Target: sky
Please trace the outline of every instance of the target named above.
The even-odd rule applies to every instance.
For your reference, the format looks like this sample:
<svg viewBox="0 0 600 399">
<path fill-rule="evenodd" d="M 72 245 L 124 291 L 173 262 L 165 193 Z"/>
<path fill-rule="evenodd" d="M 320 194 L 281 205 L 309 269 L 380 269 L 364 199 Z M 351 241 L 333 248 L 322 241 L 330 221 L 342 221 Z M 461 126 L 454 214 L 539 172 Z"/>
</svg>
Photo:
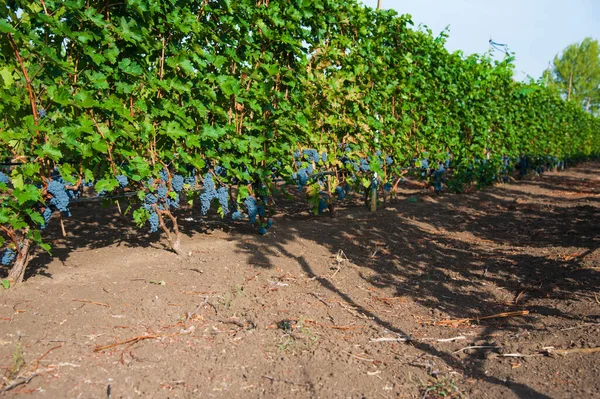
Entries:
<svg viewBox="0 0 600 399">
<path fill-rule="evenodd" d="M 400 14 L 411 14 L 416 27 L 420 24 L 427 25 L 436 36 L 448 26 L 450 30 L 446 46 L 449 51 L 462 50 L 465 54 L 484 53 L 489 50 L 489 38 L 498 43 L 507 44 L 510 51 L 515 53 L 515 77 L 519 80 L 525 80 L 530 76 L 535 79 L 539 78 L 557 54 L 570 44 L 581 41 L 588 36 L 600 41 L 600 0 L 572 0 L 568 1 L 548 0 L 505 0 L 493 2 L 488 0 L 382 0 L 382 9 L 394 9 Z M 361 0 L 365 5 L 375 8 L 378 0 Z"/>
</svg>

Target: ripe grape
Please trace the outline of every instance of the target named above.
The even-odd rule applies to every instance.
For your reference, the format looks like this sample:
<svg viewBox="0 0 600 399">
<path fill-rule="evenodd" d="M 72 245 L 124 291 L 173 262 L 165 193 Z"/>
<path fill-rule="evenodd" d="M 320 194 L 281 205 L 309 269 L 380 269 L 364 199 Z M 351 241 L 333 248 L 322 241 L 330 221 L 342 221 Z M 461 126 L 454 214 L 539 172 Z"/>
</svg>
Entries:
<svg viewBox="0 0 600 399">
<path fill-rule="evenodd" d="M 183 176 L 179 175 L 174 175 L 171 181 L 171 185 L 174 191 L 178 193 L 182 191 L 184 183 L 184 179 Z M 195 186 L 195 181 L 194 184 Z"/>
<path fill-rule="evenodd" d="M 65 188 L 64 184 L 57 180 L 54 180 L 49 183 L 47 190 L 54 197 L 50 200 L 50 204 L 55 207 L 58 211 L 62 212 L 70 216 L 69 207 L 69 201 L 70 199 Z"/>
<path fill-rule="evenodd" d="M 124 188 L 127 187 L 128 183 L 128 179 L 127 176 L 122 175 L 118 175 L 117 177 L 116 175 L 116 180 L 118 181 L 120 188 Z"/>
<path fill-rule="evenodd" d="M 157 194 L 159 198 L 164 200 L 165 199 L 167 198 L 168 191 L 166 187 L 163 185 L 162 185 L 158 187 Z"/>
<path fill-rule="evenodd" d="M 169 176 L 168 172 L 166 168 L 163 168 L 159 173 L 159 175 L 160 179 L 164 182 L 168 182 L 169 178 Z"/>
<path fill-rule="evenodd" d="M 248 214 L 250 221 L 251 224 L 254 224 L 256 222 L 256 218 L 258 213 L 258 206 L 257 202 L 255 198 L 251 196 L 247 196 L 244 202 L 245 203 Z"/>
<path fill-rule="evenodd" d="M 226 187 L 220 187 L 216 192 L 216 197 L 218 200 L 222 210 L 225 215 L 229 212 L 228 203 L 229 195 L 228 191 Z"/>
<path fill-rule="evenodd" d="M 13 261 L 16 256 L 16 252 L 13 250 L 9 248 L 7 248 L 4 253 L 0 262 L 1 264 L 5 266 L 9 266 Z"/>
<path fill-rule="evenodd" d="M 157 231 L 158 229 L 159 223 L 159 219 L 158 214 L 154 211 L 150 212 L 149 222 L 150 224 L 150 232 L 153 233 Z"/>
</svg>

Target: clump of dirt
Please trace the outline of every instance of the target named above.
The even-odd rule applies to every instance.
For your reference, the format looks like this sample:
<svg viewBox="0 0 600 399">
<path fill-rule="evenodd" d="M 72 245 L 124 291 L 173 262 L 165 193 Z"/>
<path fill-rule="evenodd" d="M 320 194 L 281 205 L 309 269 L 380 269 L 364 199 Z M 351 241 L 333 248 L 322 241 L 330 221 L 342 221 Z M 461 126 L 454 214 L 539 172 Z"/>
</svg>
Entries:
<svg viewBox="0 0 600 399">
<path fill-rule="evenodd" d="M 54 257 L 39 254 L 25 283 L 0 294 L 0 358 L 5 396 L 29 393 L 28 397 L 188 398 L 193 397 L 383 397 L 395 398 L 482 397 L 600 397 L 600 250 L 600 165 L 590 163 L 559 173 L 548 173 L 533 181 L 521 181 L 465 195 L 435 195 L 417 185 L 405 187 L 400 196 L 374 213 L 350 202 L 337 211 L 337 218 L 311 217 L 305 210 L 291 209 L 276 218 L 273 230 L 267 236 L 255 236 L 247 225 L 195 222 L 193 210 L 179 216 L 187 235 L 183 244 L 189 256 L 179 257 L 165 249 L 158 236 L 142 234 L 124 217 L 86 205 L 73 208 L 73 218 L 64 221 L 68 236 L 61 238 L 58 226 L 48 229 Z"/>
</svg>

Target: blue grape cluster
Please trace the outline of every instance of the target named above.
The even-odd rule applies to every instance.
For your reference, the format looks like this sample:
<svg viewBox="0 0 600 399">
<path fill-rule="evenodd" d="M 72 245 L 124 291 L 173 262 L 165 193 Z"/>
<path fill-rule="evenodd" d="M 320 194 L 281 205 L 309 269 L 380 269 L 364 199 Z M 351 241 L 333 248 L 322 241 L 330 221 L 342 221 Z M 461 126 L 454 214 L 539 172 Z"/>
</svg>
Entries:
<svg viewBox="0 0 600 399">
<path fill-rule="evenodd" d="M 361 158 L 360 161 L 360 169 L 364 172 L 370 171 L 370 167 L 369 162 L 365 159 Z"/>
<path fill-rule="evenodd" d="M 7 266 L 11 265 L 14 260 L 16 256 L 16 252 L 13 250 L 9 248 L 7 248 L 4 253 L 1 259 L 0 263 L 5 266 Z"/>
<path fill-rule="evenodd" d="M 527 172 L 528 166 L 529 168 L 529 160 L 525 155 L 521 155 L 519 158 L 518 167 L 519 167 L 519 171 L 521 176 L 525 176 Z"/>
<path fill-rule="evenodd" d="M 445 174 L 445 170 L 444 163 L 439 163 L 439 165 L 437 169 L 433 172 L 433 180 L 435 192 L 438 193 L 442 192 L 443 186 L 443 175 Z"/>
<path fill-rule="evenodd" d="M 38 111 L 38 115 L 41 119 L 45 118 L 47 114 L 45 109 L 41 108 Z"/>
<path fill-rule="evenodd" d="M 159 178 L 156 180 L 152 178 L 148 179 L 146 184 L 148 188 L 152 189 L 156 186 L 156 193 L 146 193 L 142 207 L 150 213 L 149 220 L 151 232 L 157 232 L 159 225 L 159 216 L 156 211 L 156 207 L 159 210 L 166 210 L 171 208 L 175 209 L 179 208 L 180 202 L 180 194 L 183 190 L 185 183 L 195 187 L 196 181 L 196 176 L 192 174 L 186 178 L 178 174 L 173 175 L 171 179 L 170 186 L 173 190 L 171 193 L 169 190 L 169 173 L 167 169 L 163 168 L 159 173 Z"/>
<path fill-rule="evenodd" d="M 69 194 L 65 188 L 64 181 L 58 180 L 52 180 L 48 185 L 47 191 L 52 195 L 52 197 L 49 202 L 52 207 L 68 216 L 70 216 L 69 204 L 70 198 L 76 194 Z"/>
<path fill-rule="evenodd" d="M 319 163 L 320 159 L 321 161 L 321 157 L 319 154 L 317 150 L 311 149 L 306 149 L 302 151 L 303 155 L 310 161 L 315 163 Z"/>
<path fill-rule="evenodd" d="M 182 191 L 185 183 L 185 179 L 180 175 L 176 175 L 172 178 L 171 183 L 171 185 L 174 191 L 178 193 Z"/>
<path fill-rule="evenodd" d="M 345 198 L 346 196 L 346 192 L 341 186 L 337 186 L 335 190 L 335 194 L 336 193 L 339 200 L 341 200 Z"/>
<path fill-rule="evenodd" d="M 229 213 L 229 192 L 227 187 L 223 186 L 217 189 L 211 173 L 207 173 L 204 178 L 204 192 L 200 195 L 201 207 L 201 213 L 205 216 L 211 207 L 213 199 L 217 199 L 219 203 L 224 214 Z"/>
<path fill-rule="evenodd" d="M 157 194 L 158 198 L 162 200 L 166 200 L 167 199 L 168 191 L 167 187 L 163 184 L 160 184 L 157 190 Z"/>
<path fill-rule="evenodd" d="M 150 232 L 154 233 L 158 230 L 159 222 L 158 214 L 156 212 L 154 205 L 158 203 L 158 199 L 155 195 L 151 193 L 147 193 L 144 198 L 143 208 L 147 210 L 150 214 L 149 220 L 150 226 Z"/>
<path fill-rule="evenodd" d="M 224 214 L 227 214 L 229 211 L 229 193 L 227 187 L 223 186 L 216 191 L 216 195 L 215 196 L 219 203 Z"/>
<path fill-rule="evenodd" d="M 10 184 L 10 180 L 9 176 L 2 172 L 0 172 L 0 183 L 3 183 L 7 185 Z"/>
<path fill-rule="evenodd" d="M 159 178 L 164 182 L 168 182 L 169 178 L 169 174 L 167 169 L 165 168 L 163 168 L 159 173 Z"/>
<path fill-rule="evenodd" d="M 320 198 L 319 200 L 318 209 L 318 213 L 321 214 L 327 209 L 328 209 L 328 205 L 326 200 L 324 198 Z"/>
<path fill-rule="evenodd" d="M 255 198 L 251 196 L 249 196 L 245 198 L 244 203 L 245 204 L 249 219 L 251 224 L 254 224 L 258 215 L 258 204 Z"/>
<path fill-rule="evenodd" d="M 45 229 L 47 226 L 50 220 L 53 213 L 52 209 L 49 206 L 45 207 L 42 213 L 42 216 L 44 220 L 44 223 L 41 227 L 40 225 L 41 229 Z"/>
<path fill-rule="evenodd" d="M 216 193 L 215 184 L 213 180 L 213 177 L 211 173 L 207 173 L 204 178 L 204 193 L 200 195 L 201 207 L 201 214 L 206 215 L 211 206 L 212 200 L 216 197 Z"/>
<path fill-rule="evenodd" d="M 252 196 L 248 196 L 244 199 L 244 203 L 248 215 L 249 223 L 254 225 L 257 221 L 257 216 L 263 218 L 266 213 L 266 209 L 264 204 L 259 204 L 257 200 Z M 268 229 L 272 226 L 273 222 L 270 218 L 266 223 L 261 223 L 258 229 L 258 233 L 262 235 L 266 234 Z M 233 220 L 239 220 L 244 219 L 245 215 L 237 209 L 232 215 Z"/>
<path fill-rule="evenodd" d="M 156 211 L 152 211 L 151 213 L 150 211 L 150 216 L 148 220 L 150 225 L 150 232 L 153 233 L 157 231 L 159 226 L 159 217 Z"/>
<path fill-rule="evenodd" d="M 122 189 L 126 188 L 129 182 L 127 176 L 123 175 L 122 175 L 115 176 L 120 188 Z"/>
<path fill-rule="evenodd" d="M 225 177 L 227 172 L 227 170 L 221 166 L 219 166 L 219 165 L 215 167 L 214 172 L 217 176 Z"/>
<path fill-rule="evenodd" d="M 184 184 L 186 184 L 192 187 L 195 187 L 197 182 L 197 180 L 195 174 L 192 174 L 190 175 L 184 179 Z"/>
</svg>

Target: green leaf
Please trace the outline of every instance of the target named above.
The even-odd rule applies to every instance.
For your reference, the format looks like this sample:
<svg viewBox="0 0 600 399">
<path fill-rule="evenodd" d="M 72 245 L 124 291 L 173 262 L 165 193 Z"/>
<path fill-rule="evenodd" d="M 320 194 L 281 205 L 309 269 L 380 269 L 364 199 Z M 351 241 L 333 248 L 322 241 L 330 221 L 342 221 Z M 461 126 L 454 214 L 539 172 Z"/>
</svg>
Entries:
<svg viewBox="0 0 600 399">
<path fill-rule="evenodd" d="M 9 67 L 5 67 L 0 69 L 0 77 L 2 80 L 4 88 L 6 89 L 10 88 L 13 84 L 14 80 L 11 69 L 7 68 Z"/>
<path fill-rule="evenodd" d="M 0 33 L 6 33 L 13 34 L 16 32 L 14 28 L 10 25 L 6 19 L 2 18 L 0 20 Z"/>
</svg>

